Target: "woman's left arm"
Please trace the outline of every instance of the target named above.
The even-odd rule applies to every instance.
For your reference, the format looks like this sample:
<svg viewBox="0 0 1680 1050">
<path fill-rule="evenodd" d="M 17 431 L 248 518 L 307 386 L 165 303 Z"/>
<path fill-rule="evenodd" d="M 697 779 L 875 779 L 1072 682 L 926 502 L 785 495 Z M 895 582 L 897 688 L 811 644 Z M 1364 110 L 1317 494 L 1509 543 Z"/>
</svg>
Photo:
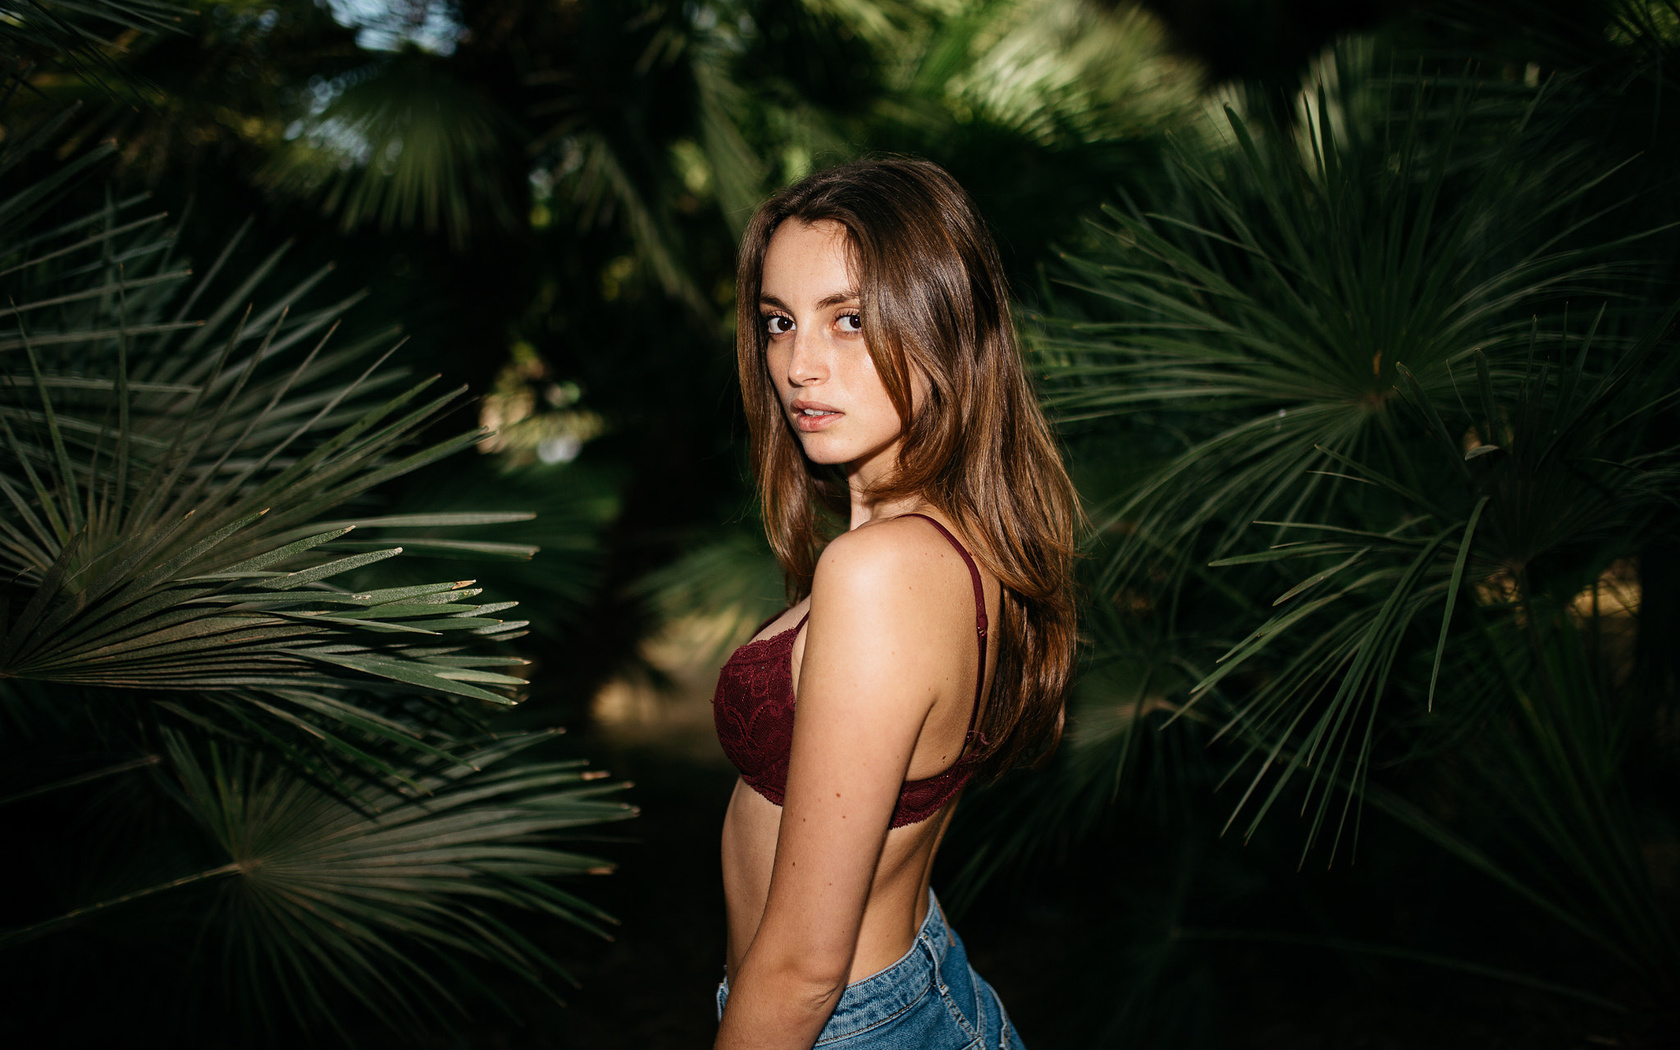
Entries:
<svg viewBox="0 0 1680 1050">
<path fill-rule="evenodd" d="M 918 736 L 938 695 L 943 672 L 938 656 L 916 640 L 925 637 L 926 587 L 917 589 L 931 562 L 915 534 L 892 528 L 867 528 L 842 534 L 823 552 L 814 577 L 783 812 L 765 909 L 757 934 L 730 979 L 730 994 L 716 1043 L 718 1050 L 806 1050 L 815 1042 L 847 983 L 866 905 L 891 818 Z"/>
</svg>

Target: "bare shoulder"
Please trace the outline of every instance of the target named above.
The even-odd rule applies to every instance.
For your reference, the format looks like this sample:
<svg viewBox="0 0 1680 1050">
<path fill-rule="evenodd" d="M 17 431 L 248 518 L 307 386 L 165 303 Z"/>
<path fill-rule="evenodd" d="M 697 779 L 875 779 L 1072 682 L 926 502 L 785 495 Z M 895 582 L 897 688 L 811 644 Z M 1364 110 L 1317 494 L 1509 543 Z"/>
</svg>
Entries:
<svg viewBox="0 0 1680 1050">
<path fill-rule="evenodd" d="M 902 568 L 926 557 L 950 549 L 949 545 L 927 521 L 918 517 L 902 516 L 869 523 L 841 534 L 830 542 L 822 553 L 819 564 L 854 571 L 876 563 Z"/>
<path fill-rule="evenodd" d="M 955 548 L 926 519 L 904 516 L 854 528 L 831 541 L 820 557 L 813 582 L 813 595 L 844 601 L 850 596 L 876 603 L 901 601 L 912 607 L 928 604 L 943 607 L 951 595 L 946 592 L 968 592 L 971 586 L 967 570 Z"/>
</svg>

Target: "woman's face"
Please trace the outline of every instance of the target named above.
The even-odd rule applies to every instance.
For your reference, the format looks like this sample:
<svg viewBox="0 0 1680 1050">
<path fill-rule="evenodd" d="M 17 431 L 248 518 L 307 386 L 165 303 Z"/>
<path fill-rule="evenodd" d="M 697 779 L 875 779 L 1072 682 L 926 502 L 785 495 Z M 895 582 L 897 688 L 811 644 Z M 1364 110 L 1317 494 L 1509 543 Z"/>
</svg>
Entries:
<svg viewBox="0 0 1680 1050">
<path fill-rule="evenodd" d="M 828 220 L 807 224 L 790 218 L 778 227 L 767 246 L 758 309 L 768 337 L 766 363 L 783 409 L 798 434 L 805 453 L 814 463 L 846 465 L 848 472 L 868 486 L 895 467 L 903 425 L 869 354 L 857 283 L 851 271 L 848 234 L 840 224 Z M 925 383 L 913 382 L 912 401 L 919 404 Z"/>
</svg>

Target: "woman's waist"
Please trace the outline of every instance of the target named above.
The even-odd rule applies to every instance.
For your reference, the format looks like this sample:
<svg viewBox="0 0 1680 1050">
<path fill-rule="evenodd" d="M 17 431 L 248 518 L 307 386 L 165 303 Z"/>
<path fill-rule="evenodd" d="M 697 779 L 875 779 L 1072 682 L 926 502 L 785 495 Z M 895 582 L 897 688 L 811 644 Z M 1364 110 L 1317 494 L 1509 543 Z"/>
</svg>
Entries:
<svg viewBox="0 0 1680 1050">
<path fill-rule="evenodd" d="M 866 910 L 848 980 L 848 987 L 859 984 L 897 965 L 915 949 L 919 935 L 928 922 L 930 908 L 928 888 L 925 880 L 914 885 L 907 895 L 901 892 L 888 895 L 873 894 Z"/>
<path fill-rule="evenodd" d="M 854 973 L 844 988 L 819 1044 L 850 1034 L 849 1029 L 865 1030 L 890 1019 L 925 996 L 925 988 L 941 973 L 955 991 L 969 973 L 961 942 L 950 928 L 931 889 L 922 895 L 923 905 L 917 909 L 923 915 L 906 948 L 889 963 L 867 974 Z M 719 989 L 720 1015 L 730 987 L 727 977 Z M 955 952 L 959 962 L 953 967 L 951 953 Z"/>
<path fill-rule="evenodd" d="M 903 872 L 898 879 L 883 879 L 878 875 L 866 900 L 847 982 L 854 983 L 893 965 L 912 947 L 927 916 L 928 886 L 931 864 Z M 761 852 L 756 848 L 741 855 L 729 849 L 729 838 L 726 834 L 722 870 L 729 931 L 729 966 L 734 967 L 756 936 L 766 905 L 770 882 L 770 863 L 756 861 Z M 766 852 L 773 858 L 773 844 Z"/>
<path fill-rule="evenodd" d="M 723 873 L 732 898 L 751 901 L 755 915 L 762 911 L 769 886 L 783 818 L 783 807 L 769 800 L 738 777 L 726 811 L 721 836 Z M 947 806 L 929 820 L 888 830 L 876 861 L 869 898 L 871 907 L 878 900 L 898 900 L 905 902 L 904 915 L 914 911 L 918 924 L 924 913 L 920 899 L 927 891 L 935 852 L 953 807 Z"/>
</svg>

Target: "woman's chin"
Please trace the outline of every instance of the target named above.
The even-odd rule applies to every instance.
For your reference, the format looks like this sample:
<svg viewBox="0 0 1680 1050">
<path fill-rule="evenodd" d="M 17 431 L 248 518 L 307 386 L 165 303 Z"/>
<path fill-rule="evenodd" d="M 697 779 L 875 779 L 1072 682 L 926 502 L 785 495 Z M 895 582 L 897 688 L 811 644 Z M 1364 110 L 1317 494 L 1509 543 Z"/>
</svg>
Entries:
<svg viewBox="0 0 1680 1050">
<path fill-rule="evenodd" d="M 827 466 L 839 466 L 851 462 L 855 457 L 855 450 L 847 449 L 820 433 L 799 435 L 799 442 L 806 458 L 815 464 Z"/>
</svg>

